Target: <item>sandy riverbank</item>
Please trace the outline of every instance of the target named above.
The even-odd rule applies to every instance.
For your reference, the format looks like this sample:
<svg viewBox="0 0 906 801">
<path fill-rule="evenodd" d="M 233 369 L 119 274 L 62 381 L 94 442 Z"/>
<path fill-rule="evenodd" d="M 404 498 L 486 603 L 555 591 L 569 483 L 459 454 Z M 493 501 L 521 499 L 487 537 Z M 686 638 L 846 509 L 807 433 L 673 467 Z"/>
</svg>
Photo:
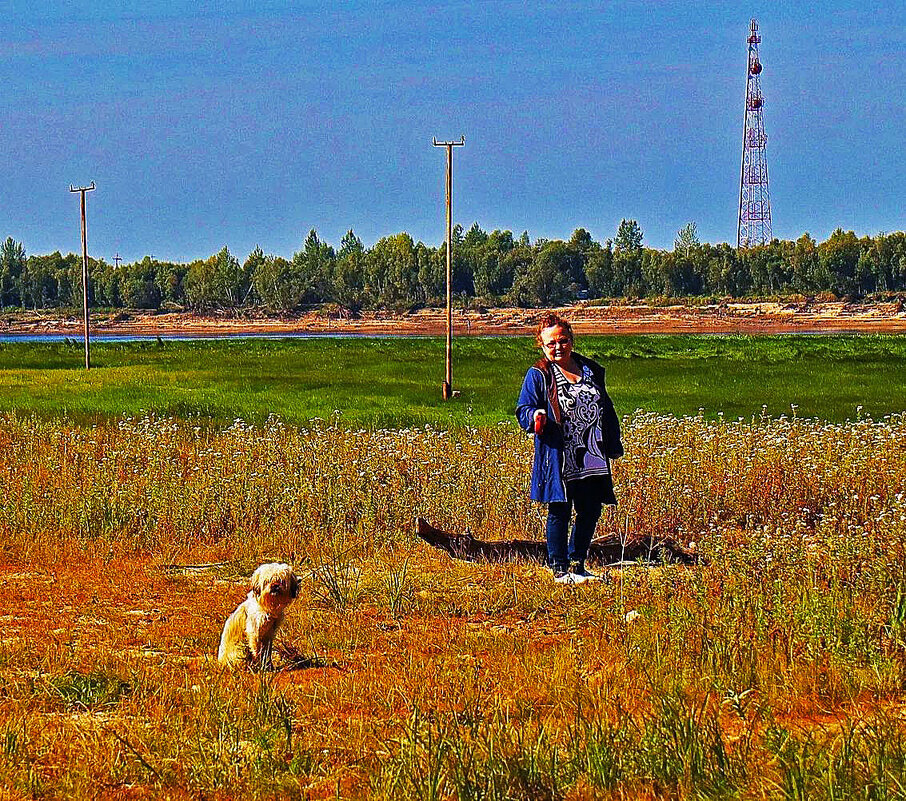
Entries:
<svg viewBox="0 0 906 801">
<path fill-rule="evenodd" d="M 827 302 L 817 303 L 727 303 L 705 306 L 658 306 L 619 304 L 600 306 L 580 304 L 560 309 L 580 334 L 636 334 L 671 333 L 749 334 L 853 332 L 864 333 L 906 333 L 906 304 L 897 301 L 864 303 Z M 94 334 L 130 336 L 145 335 L 224 336 L 234 334 L 261 334 L 336 333 L 375 335 L 442 335 L 445 331 L 445 315 L 443 309 L 422 309 L 412 313 L 366 312 L 355 318 L 317 311 L 282 317 L 222 315 L 199 315 L 187 312 L 157 313 L 134 311 L 92 314 L 91 327 Z M 520 309 L 486 309 L 454 312 L 454 334 L 459 335 L 527 335 L 532 333 L 540 311 Z M 55 310 L 6 314 L 0 317 L 0 334 L 55 334 L 81 337 L 82 325 L 80 315 L 62 315 Z"/>
</svg>

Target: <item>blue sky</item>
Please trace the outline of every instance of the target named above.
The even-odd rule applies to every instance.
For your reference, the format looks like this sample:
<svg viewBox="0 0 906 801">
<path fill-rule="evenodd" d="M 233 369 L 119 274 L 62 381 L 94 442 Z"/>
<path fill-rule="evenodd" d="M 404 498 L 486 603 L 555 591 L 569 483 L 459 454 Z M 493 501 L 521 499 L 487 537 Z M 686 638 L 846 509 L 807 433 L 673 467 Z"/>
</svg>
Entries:
<svg viewBox="0 0 906 801">
<path fill-rule="evenodd" d="M 0 204 L 0 236 L 21 240 L 29 253 L 79 250 L 78 201 L 67 187 L 95 181 L 99 189 L 89 195 L 89 251 L 94 257 L 189 259 L 207 256 L 226 245 L 242 259 L 253 247 L 290 257 L 311 227 L 335 246 L 350 226 L 367 244 L 402 230 L 432 245 L 443 241 L 444 150 L 431 147 L 431 138 L 466 138 L 466 146 L 455 151 L 454 217 L 458 222 L 564 239 L 581 225 L 603 242 L 625 216 L 639 220 L 649 246 L 670 248 L 678 228 L 695 220 L 702 240 L 735 242 L 748 23 L 754 15 L 761 26 L 762 79 L 775 237 L 796 238 L 805 231 L 822 240 L 837 226 L 864 234 L 904 229 L 906 107 L 902 65 L 906 27 L 901 4 L 690 2 L 338 2 L 46 2 L 7 2 L 0 37 L 0 151 L 4 178 Z"/>
</svg>

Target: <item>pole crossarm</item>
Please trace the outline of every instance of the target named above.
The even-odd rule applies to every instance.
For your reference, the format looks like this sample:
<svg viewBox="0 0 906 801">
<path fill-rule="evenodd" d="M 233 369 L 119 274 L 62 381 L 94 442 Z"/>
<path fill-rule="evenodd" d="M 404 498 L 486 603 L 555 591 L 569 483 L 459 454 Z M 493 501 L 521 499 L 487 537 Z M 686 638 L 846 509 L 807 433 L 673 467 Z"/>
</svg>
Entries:
<svg viewBox="0 0 906 801">
<path fill-rule="evenodd" d="M 83 192 L 94 191 L 96 188 L 95 183 L 93 180 L 90 185 L 86 187 L 75 187 L 70 183 L 70 192 L 74 193 L 79 192 Z"/>
</svg>

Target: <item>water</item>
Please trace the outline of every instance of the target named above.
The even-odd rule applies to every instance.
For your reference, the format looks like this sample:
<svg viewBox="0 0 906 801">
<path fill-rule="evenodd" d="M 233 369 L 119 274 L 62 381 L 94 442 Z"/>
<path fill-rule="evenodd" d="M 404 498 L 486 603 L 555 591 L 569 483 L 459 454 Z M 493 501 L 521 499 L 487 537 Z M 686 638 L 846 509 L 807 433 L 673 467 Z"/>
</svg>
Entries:
<svg viewBox="0 0 906 801">
<path fill-rule="evenodd" d="M 159 339 L 163 341 L 232 340 L 259 339 L 343 339 L 347 338 L 358 339 L 385 338 L 389 336 L 396 338 L 423 338 L 424 335 L 402 335 L 344 332 L 260 332 L 256 333 L 182 334 L 139 335 L 91 334 L 90 343 L 109 342 L 153 342 Z M 81 346 L 84 338 L 80 335 L 48 334 L 0 334 L 0 343 L 63 343 L 68 341 Z"/>
<path fill-rule="evenodd" d="M 440 338 L 443 334 L 410 334 L 343 332 L 257 332 L 253 333 L 164 334 L 158 335 L 110 334 L 91 334 L 91 343 L 119 343 L 169 341 L 243 340 L 320 339 L 379 339 L 383 338 L 408 339 Z M 697 338 L 719 338 L 738 335 L 756 337 L 782 336 L 787 337 L 803 336 L 808 337 L 869 336 L 872 332 L 856 329 L 841 329 L 832 330 L 824 329 L 815 330 L 807 329 L 771 333 L 745 332 L 734 334 L 707 332 L 689 332 L 680 334 L 675 332 L 640 334 L 631 331 L 611 332 L 603 331 L 585 334 L 580 336 L 639 337 L 653 338 L 677 336 L 693 336 Z M 73 345 L 83 346 L 82 335 L 47 334 L 0 334 L 0 344 L 15 343 L 63 343 L 68 339 Z M 467 336 L 474 339 L 527 336 L 527 334 L 516 332 L 501 332 L 484 335 L 456 334 L 457 339 Z"/>
</svg>

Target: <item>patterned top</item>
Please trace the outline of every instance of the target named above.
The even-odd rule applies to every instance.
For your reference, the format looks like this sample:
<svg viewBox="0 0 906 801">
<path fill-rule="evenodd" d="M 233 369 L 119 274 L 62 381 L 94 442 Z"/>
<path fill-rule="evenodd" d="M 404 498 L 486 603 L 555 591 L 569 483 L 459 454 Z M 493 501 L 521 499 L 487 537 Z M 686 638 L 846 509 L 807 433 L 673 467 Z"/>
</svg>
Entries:
<svg viewBox="0 0 906 801">
<path fill-rule="evenodd" d="M 599 444 L 602 438 L 601 421 L 601 390 L 595 385 L 591 369 L 584 364 L 579 381 L 571 383 L 558 365 L 552 364 L 561 412 L 561 419 L 564 441 L 564 461 L 562 475 L 565 482 L 593 476 L 608 475 L 610 470 L 607 458 L 602 452 Z"/>
</svg>

